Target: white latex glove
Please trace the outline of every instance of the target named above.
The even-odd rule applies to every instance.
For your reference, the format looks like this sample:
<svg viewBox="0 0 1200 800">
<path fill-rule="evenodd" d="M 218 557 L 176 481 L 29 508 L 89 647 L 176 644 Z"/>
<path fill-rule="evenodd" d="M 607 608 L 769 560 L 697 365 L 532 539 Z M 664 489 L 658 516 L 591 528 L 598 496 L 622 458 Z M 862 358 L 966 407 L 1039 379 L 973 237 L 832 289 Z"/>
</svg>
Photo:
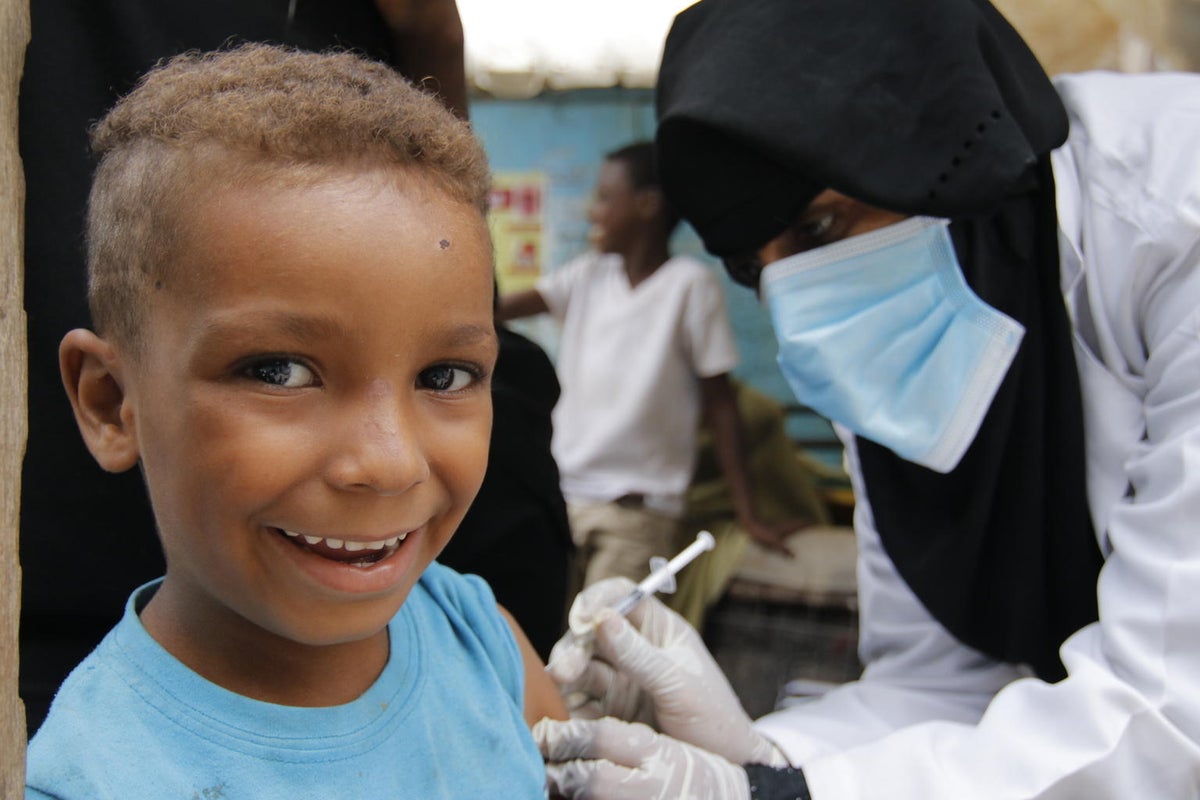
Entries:
<svg viewBox="0 0 1200 800">
<path fill-rule="evenodd" d="M 556 721 L 546 718 L 534 725 L 533 735 L 547 762 L 546 772 L 551 797 L 594 800 L 749 800 L 749 780 L 742 768 L 704 750 L 656 733 L 644 725 L 612 719 Z"/>
<path fill-rule="evenodd" d="M 653 703 L 635 682 L 623 675 L 614 672 L 608 664 L 595 659 L 595 630 L 598 623 L 616 614 L 609 607 L 634 589 L 635 584 L 626 578 L 613 578 L 596 583 L 577 596 L 569 612 L 569 631 L 553 647 L 546 670 L 559 686 L 573 718 L 596 719 L 607 716 L 627 721 L 639 721 L 655 726 Z"/>
<path fill-rule="evenodd" d="M 672 737 L 708 750 L 735 764 L 759 763 L 785 767 L 788 763 L 771 742 L 755 732 L 734 691 L 692 625 L 651 596 L 630 612 L 628 621 L 611 610 L 611 605 L 636 587 L 629 579 L 613 578 L 591 585 L 575 599 L 569 615 L 571 631 L 552 650 L 549 672 L 568 699 L 574 718 L 591 719 L 607 716 L 623 719 L 642 719 Z M 593 630 L 594 641 L 588 641 L 587 630 Z M 653 714 L 643 713 L 647 705 Z"/>
</svg>

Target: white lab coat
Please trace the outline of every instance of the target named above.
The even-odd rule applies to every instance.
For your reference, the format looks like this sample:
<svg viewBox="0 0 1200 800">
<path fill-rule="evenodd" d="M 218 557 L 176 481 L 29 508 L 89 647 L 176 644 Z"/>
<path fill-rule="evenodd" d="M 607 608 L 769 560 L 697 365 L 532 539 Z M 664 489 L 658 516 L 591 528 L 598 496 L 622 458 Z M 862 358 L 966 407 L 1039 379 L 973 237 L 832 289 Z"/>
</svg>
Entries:
<svg viewBox="0 0 1200 800">
<path fill-rule="evenodd" d="M 1069 677 L 1052 686 L 960 644 L 932 619 L 905 585 L 880 546 L 862 484 L 852 439 L 841 431 L 860 504 L 857 511 L 863 678 L 810 703 L 767 715 L 757 727 L 805 770 L 814 800 L 1015 800 L 1200 798 L 1200 75 L 1124 76 L 1092 72 L 1056 80 L 1072 120 L 1069 141 L 1053 155 L 1059 213 L 1063 292 L 1073 325 L 1084 408 L 1089 503 L 1105 562 L 1098 583 L 1100 620 L 1075 633 L 1060 650 Z"/>
</svg>

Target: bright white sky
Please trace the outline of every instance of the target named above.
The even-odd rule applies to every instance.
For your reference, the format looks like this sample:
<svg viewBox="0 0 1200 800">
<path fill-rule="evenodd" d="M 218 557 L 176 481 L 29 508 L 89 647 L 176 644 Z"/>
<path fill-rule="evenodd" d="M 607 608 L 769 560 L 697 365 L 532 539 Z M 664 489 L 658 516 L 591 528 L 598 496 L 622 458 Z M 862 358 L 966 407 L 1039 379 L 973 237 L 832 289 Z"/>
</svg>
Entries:
<svg viewBox="0 0 1200 800">
<path fill-rule="evenodd" d="M 560 89 L 623 86 L 653 87 L 663 43 L 675 14 L 696 0 L 605 0 L 599 3 L 582 0 L 457 0 L 466 38 L 468 77 L 481 89 L 504 97 L 530 97 L 545 89 Z"/>
</svg>

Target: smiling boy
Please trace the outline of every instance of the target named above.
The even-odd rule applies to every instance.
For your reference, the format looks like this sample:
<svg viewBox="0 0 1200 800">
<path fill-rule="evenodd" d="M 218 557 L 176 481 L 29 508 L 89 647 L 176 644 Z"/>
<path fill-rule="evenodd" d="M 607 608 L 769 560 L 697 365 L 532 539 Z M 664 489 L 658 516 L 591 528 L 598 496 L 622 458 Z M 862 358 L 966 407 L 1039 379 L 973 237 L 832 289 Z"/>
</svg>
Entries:
<svg viewBox="0 0 1200 800">
<path fill-rule="evenodd" d="M 314 55 L 254 44 L 224 53 L 183 55 L 156 69 L 96 127 L 92 139 L 100 160 L 89 209 L 90 298 L 96 331 L 72 330 L 60 346 L 61 371 L 85 442 L 102 467 L 115 472 L 139 466 L 148 487 L 167 564 L 165 578 L 136 590 L 119 625 L 62 686 L 47 721 L 30 745 L 27 797 L 401 798 L 482 797 L 500 783 L 507 797 L 543 797 L 545 775 L 525 723 L 563 714 L 561 701 L 520 629 L 498 609 L 486 585 L 433 563 L 476 496 L 486 465 L 491 415 L 489 376 L 498 351 L 493 323 L 491 246 L 484 219 L 489 181 L 484 154 L 466 126 L 390 70 L 347 54 Z"/>
</svg>

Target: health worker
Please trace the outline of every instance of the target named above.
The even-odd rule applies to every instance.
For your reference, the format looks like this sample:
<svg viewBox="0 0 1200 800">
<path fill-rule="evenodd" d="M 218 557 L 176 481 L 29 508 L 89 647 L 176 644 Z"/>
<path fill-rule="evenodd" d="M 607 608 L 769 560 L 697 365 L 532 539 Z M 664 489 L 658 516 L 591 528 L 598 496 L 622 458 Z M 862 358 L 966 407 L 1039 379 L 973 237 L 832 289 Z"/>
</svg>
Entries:
<svg viewBox="0 0 1200 800">
<path fill-rule="evenodd" d="M 861 679 L 751 723 L 697 635 L 656 601 L 646 601 L 625 620 L 603 608 L 629 585 L 599 584 L 580 596 L 571 613 L 576 626 L 598 621 L 592 658 L 563 659 L 558 681 L 585 700 L 569 722 L 542 724 L 538 732 L 553 790 L 568 798 L 763 800 L 1122 800 L 1200 796 L 1200 75 L 1091 73 L 1048 78 L 1018 34 L 985 0 L 704 0 L 678 16 L 666 43 L 657 91 L 658 145 L 664 190 L 735 280 L 759 292 L 777 333 L 780 367 L 800 400 L 837 423 L 857 501 Z M 642 705 L 655 728 L 624 722 Z"/>
</svg>

